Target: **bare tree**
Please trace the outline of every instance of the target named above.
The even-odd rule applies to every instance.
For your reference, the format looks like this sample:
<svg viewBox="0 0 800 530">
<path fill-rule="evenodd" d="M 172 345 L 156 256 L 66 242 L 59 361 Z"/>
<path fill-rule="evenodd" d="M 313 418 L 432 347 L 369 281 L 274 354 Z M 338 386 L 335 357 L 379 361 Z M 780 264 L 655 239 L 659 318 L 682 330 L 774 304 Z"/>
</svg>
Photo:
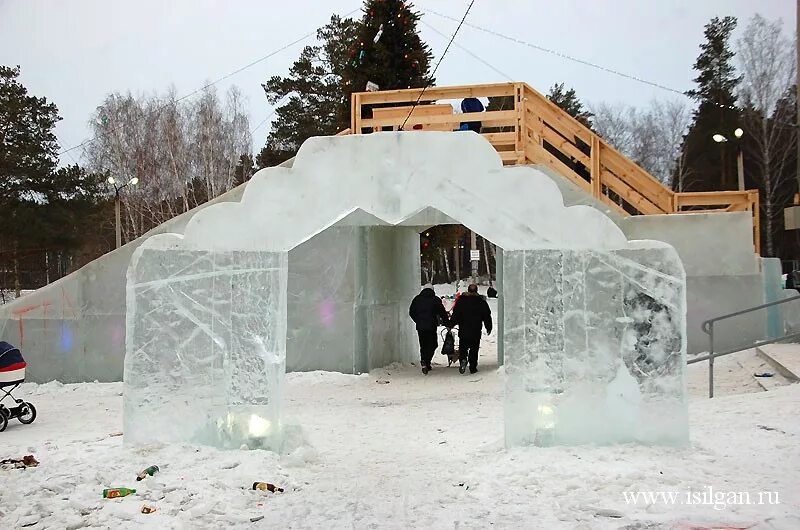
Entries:
<svg viewBox="0 0 800 530">
<path fill-rule="evenodd" d="M 634 138 L 644 138 L 639 154 L 635 150 L 632 157 L 667 186 L 672 186 L 672 179 L 683 167 L 681 158 L 683 138 L 688 128 L 691 116 L 688 106 L 684 100 L 673 99 L 664 101 L 653 100 L 646 112 L 640 113 L 634 132 Z"/>
<path fill-rule="evenodd" d="M 796 66 L 793 42 L 783 34 L 781 20 L 771 22 L 756 14 L 749 22 L 737 44 L 737 55 L 742 76 L 740 100 L 744 103 L 744 124 L 745 136 L 743 143 L 750 167 L 755 171 L 748 176 L 757 182 L 761 192 L 761 212 L 765 230 L 765 250 L 767 256 L 775 256 L 776 227 L 780 228 L 780 220 L 783 208 L 790 198 L 793 190 L 790 181 L 792 175 L 787 166 L 794 153 L 797 130 L 790 125 L 794 118 L 794 108 L 786 101 L 791 99 L 790 89 L 793 85 Z"/>
<path fill-rule="evenodd" d="M 95 137 L 84 151 L 91 170 L 108 173 L 121 185 L 138 178 L 138 185 L 125 187 L 122 191 L 124 210 L 123 234 L 125 240 L 131 240 L 153 227 L 226 191 L 235 185 L 237 164 L 243 154 L 251 155 L 252 148 L 247 114 L 244 110 L 245 103 L 239 89 L 233 86 L 227 93 L 224 105 L 212 87 L 204 90 L 195 101 L 179 101 L 173 88 L 163 95 L 110 94 L 97 110 L 90 123 Z"/>
<path fill-rule="evenodd" d="M 632 144 L 632 122 L 635 118 L 636 108 L 622 104 L 610 104 L 605 102 L 601 102 L 590 106 L 591 111 L 594 115 L 592 128 L 609 143 L 619 151 L 627 155 L 630 153 Z"/>
<path fill-rule="evenodd" d="M 594 114 L 593 123 L 594 130 L 613 146 L 660 180 L 667 186 L 671 185 L 673 175 L 681 175 L 681 142 L 691 119 L 688 104 L 681 100 L 670 100 L 663 102 L 654 99 L 646 109 L 640 109 L 622 104 L 611 105 L 603 102 L 594 105 L 590 108 Z"/>
</svg>

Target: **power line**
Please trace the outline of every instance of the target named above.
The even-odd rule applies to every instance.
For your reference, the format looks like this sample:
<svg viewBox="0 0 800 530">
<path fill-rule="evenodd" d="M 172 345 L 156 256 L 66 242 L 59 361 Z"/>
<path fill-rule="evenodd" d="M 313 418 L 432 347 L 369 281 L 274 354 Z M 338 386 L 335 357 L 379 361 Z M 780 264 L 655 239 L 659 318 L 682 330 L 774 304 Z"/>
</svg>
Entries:
<svg viewBox="0 0 800 530">
<path fill-rule="evenodd" d="M 180 102 L 197 94 L 208 88 L 245 70 L 299 43 L 316 34 L 316 29 L 308 33 L 283 46 L 233 71 L 182 96 L 175 100 L 165 104 L 153 111 L 154 114 L 158 115 L 166 108 L 175 103 Z M 74 146 L 59 152 L 58 157 L 96 141 L 98 137 L 94 136 L 89 139 Z M 345 18 L 360 10 L 360 6 L 342 16 Z M 108 132 L 114 132 L 123 126 L 119 125 Z"/>
<path fill-rule="evenodd" d="M 483 64 L 510 81 L 515 81 L 512 77 L 498 69 L 494 65 L 483 59 L 473 52 L 457 42 L 454 41 L 453 44 Z M 445 38 L 449 37 L 448 36 L 434 27 L 424 19 L 420 19 L 420 23 L 421 22 L 433 31 Z"/>
<path fill-rule="evenodd" d="M 433 79 L 439 66 L 446 55 L 458 32 L 462 26 L 472 7 L 475 1 L 476 0 L 471 0 L 471 1 L 457 27 L 435 67 L 430 77 Z M 416 101 L 410 110 L 399 130 L 402 131 L 408 120 L 413 112 L 414 108 L 418 105 L 424 93 L 428 86 L 428 83 L 425 84 Z"/>
<path fill-rule="evenodd" d="M 653 81 L 648 80 L 635 75 L 625 73 L 605 66 L 572 56 L 562 52 L 506 35 L 496 31 L 470 23 L 466 23 L 466 25 L 478 30 L 512 42 L 526 46 L 546 53 L 606 72 L 624 78 L 654 87 L 692 99 L 693 99 L 684 92 Z M 453 21 L 457 21 L 457 19 L 448 15 L 443 14 L 427 8 L 421 8 L 422 10 L 434 15 Z M 711 101 L 707 102 L 719 107 L 734 110 L 739 109 L 734 105 L 724 105 Z M 486 64 L 487 63 L 473 54 L 471 54 Z"/>
<path fill-rule="evenodd" d="M 267 122 L 277 111 L 280 104 L 287 98 L 289 94 L 286 94 L 279 99 L 273 106 L 272 104 L 272 109 L 264 119 L 254 128 L 250 132 L 251 136 Z"/>
<path fill-rule="evenodd" d="M 486 28 L 470 23 L 466 23 L 466 25 L 478 30 L 498 37 L 513 42 L 565 59 L 613 74 L 628 79 L 664 90 L 683 95 L 685 95 L 682 91 L 651 81 L 588 61 L 539 45 L 535 44 Z M 440 17 L 453 21 L 458 21 L 455 18 L 435 11 L 427 8 L 421 8 L 422 10 Z"/>
<path fill-rule="evenodd" d="M 77 161 L 72 155 L 71 153 L 67 153 L 69 157 L 74 163 L 76 166 L 79 165 Z M 54 136 L 56 137 L 56 142 L 60 145 L 61 143 L 58 138 L 58 137 L 54 132 Z"/>
</svg>

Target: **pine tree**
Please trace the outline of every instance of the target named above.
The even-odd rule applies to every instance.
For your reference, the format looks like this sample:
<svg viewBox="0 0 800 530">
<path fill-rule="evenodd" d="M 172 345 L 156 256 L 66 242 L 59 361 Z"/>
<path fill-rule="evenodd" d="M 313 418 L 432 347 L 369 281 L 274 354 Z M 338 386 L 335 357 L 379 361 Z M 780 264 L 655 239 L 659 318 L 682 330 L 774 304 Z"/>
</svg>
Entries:
<svg viewBox="0 0 800 530">
<path fill-rule="evenodd" d="M 332 16 L 330 23 L 317 31 L 319 45 L 305 47 L 286 77 L 274 76 L 263 85 L 269 101 L 274 104 L 288 97 L 288 101 L 279 107 L 265 146 L 256 158 L 256 165 L 261 168 L 278 164 L 293 156 L 305 140 L 311 136 L 332 135 L 350 126 L 350 97 L 352 93 L 366 90 L 368 81 L 377 84 L 381 90 L 422 87 L 435 82 L 429 75 L 432 55 L 427 45 L 420 39 L 417 28 L 419 14 L 414 11 L 411 3 L 398 0 L 367 0 L 364 5 L 364 17 L 359 21 Z"/>
<path fill-rule="evenodd" d="M 251 154 L 242 154 L 234 170 L 234 180 L 233 185 L 237 186 L 249 180 L 255 172 L 255 163 Z"/>
<path fill-rule="evenodd" d="M 736 105 L 736 89 L 741 79 L 736 76 L 732 61 L 734 54 L 729 45 L 730 37 L 737 24 L 736 18 L 727 16 L 721 19 L 714 17 L 705 27 L 704 33 L 706 41 L 700 45 L 701 52 L 693 67 L 700 73 L 694 80 L 698 87 L 685 93 L 697 101 L 698 105 L 693 115 L 693 122 L 684 140 L 683 151 L 685 177 L 673 179 L 676 191 L 700 191 L 731 190 L 737 188 L 736 157 L 736 147 L 725 143 L 716 143 L 713 139 L 714 134 L 722 134 L 729 138 L 741 122 L 740 112 Z"/>
<path fill-rule="evenodd" d="M 546 97 L 562 109 L 590 129 L 592 125 L 591 120 L 593 114 L 584 107 L 573 88 L 566 90 L 564 83 L 556 83 L 550 89 Z"/>
<path fill-rule="evenodd" d="M 260 168 L 276 165 L 292 157 L 306 139 L 313 136 L 332 135 L 348 127 L 350 123 L 349 106 L 349 93 L 345 91 L 342 78 L 348 59 L 348 48 L 356 38 L 358 23 L 348 18 L 343 19 L 334 14 L 328 24 L 317 31 L 318 45 L 305 47 L 286 77 L 273 76 L 263 86 L 269 102 L 273 105 L 288 97 L 286 102 L 276 110 L 276 116 L 264 147 L 256 158 L 256 164 Z"/>
<path fill-rule="evenodd" d="M 19 67 L 0 66 L 0 204 L 5 208 L 11 208 L 23 202 L 30 202 L 34 194 L 46 188 L 47 176 L 54 170 L 56 163 L 57 142 L 53 130 L 56 122 L 60 120 L 56 106 L 45 99 L 27 95 L 27 90 L 17 79 L 20 73 Z"/>
<path fill-rule="evenodd" d="M 58 144 L 54 132 L 55 123 L 60 120 L 56 106 L 44 98 L 28 95 L 27 89 L 17 80 L 20 73 L 19 67 L 0 66 L 0 209 L 3 213 L 4 222 L 0 223 L 0 259 L 0 268 L 10 269 L 14 278 L 14 288 L 18 296 L 20 289 L 20 259 L 26 254 L 73 248 L 77 243 L 77 235 L 83 214 L 97 203 L 100 195 L 102 177 L 89 174 L 77 166 L 70 166 L 56 170 Z"/>
<path fill-rule="evenodd" d="M 344 82 L 348 96 L 352 93 L 366 90 L 368 82 L 374 83 L 382 90 L 417 88 L 432 85 L 435 80 L 429 76 L 430 65 L 433 56 L 429 48 L 420 38 L 417 27 L 420 16 L 411 3 L 401 0 L 366 0 L 363 10 L 364 15 L 359 25 L 356 37 L 349 47 L 349 59 L 344 70 Z"/>
</svg>

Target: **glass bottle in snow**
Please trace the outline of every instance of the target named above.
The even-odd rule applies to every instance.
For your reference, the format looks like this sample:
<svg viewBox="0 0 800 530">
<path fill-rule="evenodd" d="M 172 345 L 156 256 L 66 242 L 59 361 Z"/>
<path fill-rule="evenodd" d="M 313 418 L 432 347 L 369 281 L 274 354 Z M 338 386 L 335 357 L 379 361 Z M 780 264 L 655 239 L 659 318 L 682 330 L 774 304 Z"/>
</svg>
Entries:
<svg viewBox="0 0 800 530">
<path fill-rule="evenodd" d="M 152 476 L 159 471 L 159 467 L 155 465 L 151 466 L 150 466 L 138 474 L 136 479 L 137 481 L 141 481 L 142 480 L 148 476 Z"/>
<path fill-rule="evenodd" d="M 285 489 L 275 486 L 274 484 L 262 482 L 254 482 L 252 488 L 254 490 L 268 491 L 274 493 L 279 492 L 283 492 Z"/>
<path fill-rule="evenodd" d="M 114 498 L 123 497 L 134 494 L 136 493 L 136 489 L 123 488 L 108 488 L 103 490 L 103 498 L 113 499 Z"/>
</svg>

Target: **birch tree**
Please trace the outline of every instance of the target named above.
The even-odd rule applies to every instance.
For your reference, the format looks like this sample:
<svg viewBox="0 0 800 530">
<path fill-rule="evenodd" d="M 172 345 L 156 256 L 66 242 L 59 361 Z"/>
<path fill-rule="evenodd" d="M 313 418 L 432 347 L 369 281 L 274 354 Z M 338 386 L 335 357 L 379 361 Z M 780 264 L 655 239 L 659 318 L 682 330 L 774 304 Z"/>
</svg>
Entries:
<svg viewBox="0 0 800 530">
<path fill-rule="evenodd" d="M 162 95 L 109 94 L 89 122 L 95 138 L 87 146 L 84 153 L 91 169 L 114 178 L 118 187 L 137 179 L 137 185 L 128 185 L 120 190 L 123 207 L 123 239 L 129 241 L 161 223 L 229 190 L 238 182 L 242 170 L 239 166 L 243 155 L 249 157 L 253 150 L 244 98 L 238 88 L 233 87 L 226 92 L 223 103 L 213 87 L 208 87 L 195 100 L 180 100 L 172 88 Z M 116 191 L 111 185 L 109 193 Z"/>
<path fill-rule="evenodd" d="M 796 69 L 795 51 L 794 43 L 783 33 L 781 20 L 769 21 L 757 14 L 749 22 L 737 44 L 737 56 L 742 77 L 740 88 L 740 98 L 743 103 L 744 135 L 742 142 L 748 170 L 748 180 L 755 182 L 760 190 L 761 215 L 766 256 L 776 256 L 776 237 L 782 228 L 783 209 L 794 193 L 793 176 L 790 165 L 794 157 L 797 130 L 793 126 L 795 114 L 794 100 L 792 92 Z"/>
</svg>

